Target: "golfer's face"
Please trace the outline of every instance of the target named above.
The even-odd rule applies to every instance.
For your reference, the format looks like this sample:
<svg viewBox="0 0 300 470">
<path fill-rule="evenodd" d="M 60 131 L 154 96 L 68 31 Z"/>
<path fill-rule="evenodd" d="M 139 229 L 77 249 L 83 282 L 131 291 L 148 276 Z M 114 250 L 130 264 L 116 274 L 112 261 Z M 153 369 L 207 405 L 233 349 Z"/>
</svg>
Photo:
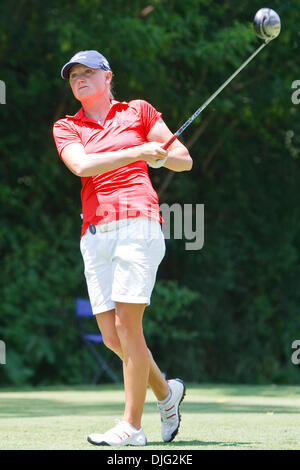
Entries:
<svg viewBox="0 0 300 470">
<path fill-rule="evenodd" d="M 80 101 L 93 98 L 101 97 L 106 89 L 109 85 L 111 78 L 111 72 L 100 69 L 94 69 L 80 64 L 76 64 L 78 65 L 73 66 L 70 72 L 69 79 L 70 85 L 74 95 L 76 99 Z"/>
</svg>

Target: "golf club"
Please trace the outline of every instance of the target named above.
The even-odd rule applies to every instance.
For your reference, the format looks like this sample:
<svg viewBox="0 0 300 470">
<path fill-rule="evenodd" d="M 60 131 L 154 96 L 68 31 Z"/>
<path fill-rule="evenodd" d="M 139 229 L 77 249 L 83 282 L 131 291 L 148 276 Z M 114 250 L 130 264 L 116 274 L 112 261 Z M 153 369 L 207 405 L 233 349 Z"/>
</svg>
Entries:
<svg viewBox="0 0 300 470">
<path fill-rule="evenodd" d="M 241 66 L 217 89 L 196 111 L 175 133 L 163 147 L 166 150 L 182 133 L 212 101 L 254 58 L 268 43 L 279 35 L 281 27 L 281 23 L 279 15 L 273 10 L 269 8 L 263 8 L 256 12 L 253 23 L 256 35 L 260 38 L 264 40 L 264 42 Z M 155 168 L 158 168 L 162 166 L 166 160 L 166 159 L 158 160 L 155 164 L 149 165 Z"/>
</svg>

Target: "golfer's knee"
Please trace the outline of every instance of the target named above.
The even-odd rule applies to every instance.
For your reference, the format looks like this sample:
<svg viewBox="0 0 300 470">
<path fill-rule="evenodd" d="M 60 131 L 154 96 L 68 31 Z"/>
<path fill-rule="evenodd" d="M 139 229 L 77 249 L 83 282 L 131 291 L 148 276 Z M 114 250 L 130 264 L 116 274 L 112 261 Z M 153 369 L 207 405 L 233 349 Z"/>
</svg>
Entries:
<svg viewBox="0 0 300 470">
<path fill-rule="evenodd" d="M 110 335 L 105 334 L 103 335 L 102 336 L 103 342 L 106 347 L 114 352 L 118 355 L 122 354 L 121 353 L 121 348 L 120 341 L 117 335 Z"/>
<path fill-rule="evenodd" d="M 136 327 L 125 321 L 121 318 L 117 317 L 115 321 L 115 325 L 116 329 L 119 339 L 122 344 L 127 341 L 127 342 L 136 339 L 137 335 Z"/>
</svg>

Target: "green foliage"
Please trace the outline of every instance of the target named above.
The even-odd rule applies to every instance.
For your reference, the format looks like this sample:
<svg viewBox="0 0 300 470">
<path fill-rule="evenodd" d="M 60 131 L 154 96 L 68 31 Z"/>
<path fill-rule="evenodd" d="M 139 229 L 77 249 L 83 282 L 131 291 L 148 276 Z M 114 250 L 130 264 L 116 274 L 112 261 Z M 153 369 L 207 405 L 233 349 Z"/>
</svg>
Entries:
<svg viewBox="0 0 300 470">
<path fill-rule="evenodd" d="M 179 0 L 125 1 L 76 0 L 72 2 L 11 0 L 0 4 L 0 79 L 6 83 L 7 104 L 0 106 L 0 136 L 1 168 L 0 191 L 1 213 L 0 240 L 1 268 L 0 286 L 1 298 L 0 337 L 7 344 L 7 364 L 1 367 L 0 383 L 75 383 L 83 380 L 81 360 L 85 359 L 87 371 L 92 371 L 93 363 L 79 345 L 74 314 L 74 298 L 87 295 L 79 246 L 80 222 L 80 183 L 59 160 L 52 137 L 52 122 L 76 111 L 80 105 L 73 97 L 67 83 L 60 79 L 60 67 L 79 49 L 97 49 L 107 56 L 114 71 L 114 90 L 117 99 L 144 98 L 159 109 L 170 128 L 175 131 L 261 43 L 253 33 L 251 21 L 262 2 L 245 0 L 234 5 L 226 0 L 221 4 L 207 0 Z M 168 376 L 181 373 L 187 380 L 299 383 L 299 368 L 291 364 L 291 343 L 300 335 L 299 312 L 300 261 L 299 256 L 300 202 L 299 183 L 299 130 L 298 107 L 291 102 L 292 82 L 300 78 L 298 65 L 300 12 L 296 0 L 285 2 L 275 0 L 270 4 L 282 17 L 282 33 L 222 93 L 184 133 L 183 140 L 189 147 L 195 164 L 191 172 L 173 175 L 168 185 L 168 170 L 151 170 L 151 177 L 162 203 L 205 204 L 205 244 L 201 251 L 186 251 L 182 240 L 169 240 L 150 306 L 145 312 L 145 335 L 155 357 Z"/>
</svg>

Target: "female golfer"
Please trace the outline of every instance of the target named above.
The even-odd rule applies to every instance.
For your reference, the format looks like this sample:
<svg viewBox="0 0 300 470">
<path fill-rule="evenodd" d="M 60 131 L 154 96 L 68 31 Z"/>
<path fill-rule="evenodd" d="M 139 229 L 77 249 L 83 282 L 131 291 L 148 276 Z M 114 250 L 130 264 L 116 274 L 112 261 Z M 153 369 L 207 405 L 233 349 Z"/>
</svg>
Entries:
<svg viewBox="0 0 300 470">
<path fill-rule="evenodd" d="M 98 52 L 90 50 L 77 52 L 62 69 L 61 74 L 64 79 L 68 79 L 75 98 L 81 102 L 82 108 L 73 116 L 68 115 L 54 124 L 53 133 L 59 156 L 72 173 L 81 178 L 82 184 L 81 194 L 83 219 L 80 245 L 90 302 L 105 344 L 122 359 L 125 396 L 125 406 L 123 418 L 116 426 L 102 434 L 89 434 L 88 442 L 98 445 L 146 445 L 146 437 L 141 426 L 142 414 L 148 383 L 157 398 L 162 425 L 162 439 L 167 442 L 171 441 L 177 433 L 180 422 L 179 406 L 185 394 L 185 384 L 179 379 L 166 381 L 153 359 L 144 339 L 142 321 L 145 308 L 149 303 L 158 267 L 165 253 L 165 243 L 160 224 L 162 222 L 159 211 L 158 198 L 149 178 L 147 164 L 156 167 L 158 161 L 164 159 L 164 167 L 176 171 L 191 170 L 192 160 L 187 149 L 178 141 L 174 142 L 167 153 L 162 147 L 162 143 L 167 141 L 173 135 L 162 119 L 160 113 L 144 100 L 120 102 L 113 99 L 111 91 L 112 71 L 106 58 Z"/>
</svg>

